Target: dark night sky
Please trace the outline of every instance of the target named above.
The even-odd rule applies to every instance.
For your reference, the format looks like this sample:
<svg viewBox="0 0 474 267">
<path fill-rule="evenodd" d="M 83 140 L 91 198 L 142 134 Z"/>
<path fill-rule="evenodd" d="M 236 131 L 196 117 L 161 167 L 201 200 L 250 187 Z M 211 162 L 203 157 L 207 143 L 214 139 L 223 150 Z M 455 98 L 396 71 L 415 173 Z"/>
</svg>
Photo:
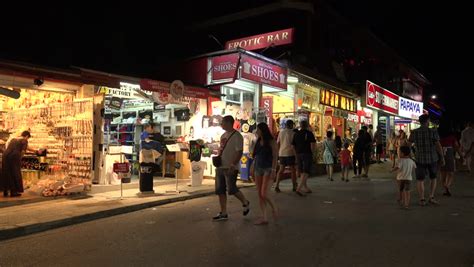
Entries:
<svg viewBox="0 0 474 267">
<path fill-rule="evenodd" d="M 3 14 L 0 30 L 2 38 L 0 44 L 0 58 L 11 59 L 60 67 L 64 66 L 75 65 L 131 75 L 152 76 L 151 70 L 158 64 L 186 56 L 181 52 L 187 50 L 194 45 L 182 35 L 180 29 L 192 20 L 212 17 L 216 15 L 239 10 L 250 5 L 258 5 L 271 1 L 259 0 L 245 0 L 236 5 L 229 6 L 227 1 L 225 7 L 221 2 L 191 1 L 183 9 L 183 2 L 177 0 L 173 7 L 163 1 L 134 4 L 130 2 L 116 2 L 107 6 L 88 5 L 81 1 L 59 4 L 31 3 L 27 6 L 23 3 L 16 4 Z M 472 43 L 467 37 L 470 32 L 467 21 L 472 17 L 466 4 L 448 4 L 435 1 L 372 1 L 334 0 L 334 7 L 355 23 L 365 25 L 426 76 L 433 84 L 434 88 L 442 91 L 441 97 L 452 117 L 456 115 L 473 118 L 474 113 L 470 107 L 474 95 L 469 83 L 471 75 Z"/>
</svg>

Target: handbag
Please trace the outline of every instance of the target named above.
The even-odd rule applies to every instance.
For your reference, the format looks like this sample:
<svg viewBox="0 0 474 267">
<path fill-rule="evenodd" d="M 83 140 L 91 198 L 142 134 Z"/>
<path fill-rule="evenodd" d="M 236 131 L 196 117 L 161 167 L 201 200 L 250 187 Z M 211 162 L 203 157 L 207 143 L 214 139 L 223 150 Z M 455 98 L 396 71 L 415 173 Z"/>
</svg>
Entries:
<svg viewBox="0 0 474 267">
<path fill-rule="evenodd" d="M 233 132 L 226 141 L 226 142 L 220 151 L 218 155 L 212 158 L 213 165 L 217 168 L 222 166 L 222 154 L 228 142 L 236 131 L 234 130 Z"/>
</svg>

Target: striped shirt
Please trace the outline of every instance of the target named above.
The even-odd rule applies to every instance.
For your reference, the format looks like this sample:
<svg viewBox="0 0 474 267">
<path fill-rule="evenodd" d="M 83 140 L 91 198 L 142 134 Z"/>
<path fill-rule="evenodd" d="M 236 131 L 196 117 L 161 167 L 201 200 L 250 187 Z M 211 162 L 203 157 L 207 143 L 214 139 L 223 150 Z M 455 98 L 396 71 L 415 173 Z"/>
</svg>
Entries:
<svg viewBox="0 0 474 267">
<path fill-rule="evenodd" d="M 421 126 L 420 128 L 413 130 L 409 138 L 409 142 L 414 143 L 415 149 L 415 154 L 416 162 L 420 164 L 430 164 L 438 161 L 439 158 L 436 149 L 436 144 L 440 139 L 438 134 L 435 129 L 431 129 L 426 126 Z"/>
</svg>

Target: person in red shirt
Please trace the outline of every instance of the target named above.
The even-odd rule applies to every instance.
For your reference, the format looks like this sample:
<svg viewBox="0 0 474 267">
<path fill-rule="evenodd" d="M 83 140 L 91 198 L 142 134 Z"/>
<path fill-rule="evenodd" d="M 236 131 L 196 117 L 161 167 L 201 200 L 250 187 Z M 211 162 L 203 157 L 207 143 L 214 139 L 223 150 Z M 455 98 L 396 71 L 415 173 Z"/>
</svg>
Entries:
<svg viewBox="0 0 474 267">
<path fill-rule="evenodd" d="M 348 179 L 349 173 L 349 169 L 352 161 L 350 151 L 348 150 L 349 146 L 349 143 L 344 143 L 344 148 L 340 153 L 341 163 L 342 177 L 342 181 L 350 182 L 349 181 L 349 177 Z"/>
<path fill-rule="evenodd" d="M 460 151 L 460 146 L 455 135 L 454 135 L 453 131 L 444 127 L 440 127 L 439 131 L 440 135 L 440 142 L 442 147 L 443 155 L 445 161 L 445 165 L 441 167 L 441 177 L 445 191 L 443 195 L 448 197 L 452 195 L 450 189 L 452 185 L 454 178 L 454 173 L 456 168 L 455 163 L 455 153 Z"/>
</svg>

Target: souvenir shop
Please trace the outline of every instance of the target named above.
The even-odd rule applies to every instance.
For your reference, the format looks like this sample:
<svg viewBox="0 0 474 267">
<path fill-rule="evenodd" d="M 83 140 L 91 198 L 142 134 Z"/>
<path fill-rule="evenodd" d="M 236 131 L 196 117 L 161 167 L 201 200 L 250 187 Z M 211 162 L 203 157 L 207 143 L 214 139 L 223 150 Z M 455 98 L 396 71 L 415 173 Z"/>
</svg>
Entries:
<svg viewBox="0 0 474 267">
<path fill-rule="evenodd" d="M 122 177 L 113 172 L 113 163 L 120 162 L 129 162 L 131 166 L 131 180 L 138 179 L 141 161 L 140 154 L 140 142 L 144 140 L 145 134 L 145 126 L 150 125 L 153 129 L 154 140 L 159 141 L 162 154 L 159 158 L 159 165 L 152 170 L 155 176 L 189 178 L 192 172 L 191 161 L 200 162 L 200 153 L 198 159 L 190 158 L 189 153 L 190 149 L 189 144 L 212 138 L 212 134 L 203 127 L 206 123 L 209 93 L 208 89 L 200 88 L 186 85 L 179 81 L 175 81 L 171 83 L 145 79 L 132 83 L 120 82 L 120 88 L 108 88 L 104 87 L 97 89 L 104 95 L 104 114 L 102 123 L 103 135 L 103 144 L 100 156 L 102 163 L 97 172 L 95 184 L 119 184 Z M 165 147 L 172 144 L 178 145 L 180 151 L 170 152 Z M 175 162 L 180 162 L 182 167 L 176 173 Z"/>
<path fill-rule="evenodd" d="M 224 51 L 207 58 L 209 73 L 207 83 L 220 91 L 222 97 L 212 99 L 209 112 L 210 122 L 209 132 L 214 135 L 212 140 L 206 140 L 213 153 L 217 155 L 220 137 L 223 131 L 218 125 L 223 116 L 231 115 L 235 120 L 234 128 L 240 131 L 244 138 L 243 156 L 241 160 L 241 179 L 248 180 L 250 161 L 249 154 L 252 150 L 252 146 L 256 138 L 254 133 L 259 122 L 266 122 L 274 133 L 278 131 L 278 118 L 273 117 L 273 113 L 282 114 L 294 111 L 292 93 L 288 90 L 287 81 L 287 68 L 281 63 L 251 52 L 240 49 L 236 51 Z M 209 157 L 208 162 L 208 170 L 214 171 Z"/>
<path fill-rule="evenodd" d="M 32 134 L 28 142 L 28 147 L 37 153 L 27 152 L 21 162 L 21 170 L 25 190 L 31 190 L 43 196 L 50 196 L 65 195 L 90 190 L 92 175 L 92 146 L 93 124 L 93 86 L 83 85 L 77 75 L 55 71 L 55 77 L 64 76 L 64 80 L 56 78 L 52 79 L 18 72 L 14 74 L 0 72 L 0 88 L 2 92 L 0 99 L 0 122 L 1 136 L 0 145 L 3 151 L 7 142 L 12 138 L 19 137 L 23 131 L 28 131 Z M 45 70 L 42 74 L 51 74 Z"/>
</svg>

